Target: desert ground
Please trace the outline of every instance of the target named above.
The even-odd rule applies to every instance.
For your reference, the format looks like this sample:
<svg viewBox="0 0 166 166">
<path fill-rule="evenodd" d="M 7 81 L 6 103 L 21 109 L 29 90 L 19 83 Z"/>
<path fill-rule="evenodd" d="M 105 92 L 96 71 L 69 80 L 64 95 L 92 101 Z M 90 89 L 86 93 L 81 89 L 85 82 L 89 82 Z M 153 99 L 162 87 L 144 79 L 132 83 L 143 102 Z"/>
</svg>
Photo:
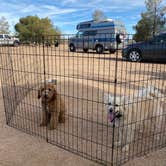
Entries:
<svg viewBox="0 0 166 166">
<path fill-rule="evenodd" d="M 80 51 L 75 53 L 70 53 L 66 45 L 62 45 L 57 48 L 52 47 L 32 46 L 20 46 L 16 48 L 1 47 L 1 61 L 0 66 L 3 72 L 1 79 L 3 87 L 3 94 L 5 99 L 6 117 L 8 125 L 15 128 L 8 127 L 5 123 L 5 116 L 1 97 L 1 128 L 0 143 L 2 144 L 0 164 L 3 165 L 34 165 L 97 165 L 97 164 L 81 158 L 52 145 L 46 143 L 45 138 L 50 143 L 55 144 L 87 158 L 95 160 L 104 164 L 104 160 L 110 163 L 112 152 L 112 130 L 108 122 L 104 104 L 104 94 L 107 93 L 119 95 L 127 95 L 130 99 L 140 89 L 148 85 L 152 85 L 160 89 L 162 93 L 166 94 L 165 69 L 165 64 L 144 62 L 142 63 L 134 63 L 122 61 L 121 53 L 111 55 L 107 53 L 100 55 L 91 52 L 87 54 Z M 39 127 L 41 119 L 41 106 L 40 102 L 37 98 L 37 91 L 45 79 L 56 79 L 58 92 L 60 93 L 66 104 L 66 120 L 65 124 L 60 124 L 56 131 L 49 131 L 45 128 Z M 120 164 L 129 160 L 135 156 L 140 156 L 140 153 L 146 156 L 127 162 L 126 165 L 154 165 L 163 166 L 166 162 L 166 152 L 165 148 L 149 154 L 151 149 L 156 150 L 164 145 L 166 140 L 165 129 L 166 124 L 164 123 L 160 134 L 162 138 L 159 142 L 151 138 L 156 136 L 148 133 L 146 139 L 139 140 L 131 145 L 132 149 L 129 154 L 122 153 L 121 149 L 114 149 L 114 162 Z M 19 129 L 36 137 L 31 136 L 13 128 Z M 118 81 L 115 87 L 115 79 Z M 138 139 L 142 135 L 138 133 Z M 162 107 L 165 109 L 165 102 Z"/>
</svg>

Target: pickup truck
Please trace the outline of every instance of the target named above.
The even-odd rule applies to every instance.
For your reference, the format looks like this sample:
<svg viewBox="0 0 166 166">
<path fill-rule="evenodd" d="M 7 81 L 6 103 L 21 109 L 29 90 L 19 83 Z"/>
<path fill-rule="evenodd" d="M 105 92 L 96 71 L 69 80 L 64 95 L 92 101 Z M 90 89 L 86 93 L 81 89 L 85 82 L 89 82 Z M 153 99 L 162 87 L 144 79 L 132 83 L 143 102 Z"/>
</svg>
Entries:
<svg viewBox="0 0 166 166">
<path fill-rule="evenodd" d="M 7 34 L 0 34 L 0 46 L 5 45 L 14 46 L 18 46 L 20 43 L 19 39 L 14 37 L 12 37 Z"/>
</svg>

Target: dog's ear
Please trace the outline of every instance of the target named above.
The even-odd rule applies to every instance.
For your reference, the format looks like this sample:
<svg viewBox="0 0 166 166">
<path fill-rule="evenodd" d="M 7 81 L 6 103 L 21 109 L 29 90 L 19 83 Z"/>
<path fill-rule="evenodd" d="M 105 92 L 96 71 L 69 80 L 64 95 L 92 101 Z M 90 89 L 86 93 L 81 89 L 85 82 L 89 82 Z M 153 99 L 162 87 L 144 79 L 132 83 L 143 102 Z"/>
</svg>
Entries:
<svg viewBox="0 0 166 166">
<path fill-rule="evenodd" d="M 57 92 L 54 88 L 54 92 L 53 97 L 55 100 L 57 97 Z"/>
<path fill-rule="evenodd" d="M 110 95 L 112 94 L 105 93 L 104 96 L 104 104 L 106 104 L 106 105 L 110 103 L 112 103 L 113 105 L 114 101 L 114 96 Z"/>
<path fill-rule="evenodd" d="M 38 99 L 40 99 L 42 94 L 42 92 L 44 89 L 44 87 L 42 85 L 38 91 Z"/>
</svg>

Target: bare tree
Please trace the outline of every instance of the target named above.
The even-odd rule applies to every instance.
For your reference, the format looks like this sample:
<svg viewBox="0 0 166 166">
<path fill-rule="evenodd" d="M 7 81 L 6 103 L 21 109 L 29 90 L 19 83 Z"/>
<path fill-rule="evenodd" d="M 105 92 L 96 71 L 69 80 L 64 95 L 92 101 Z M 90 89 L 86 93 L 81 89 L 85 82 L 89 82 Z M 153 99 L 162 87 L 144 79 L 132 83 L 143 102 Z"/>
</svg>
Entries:
<svg viewBox="0 0 166 166">
<path fill-rule="evenodd" d="M 106 18 L 106 17 L 102 11 L 100 10 L 95 10 L 93 14 L 92 15 L 94 21 L 99 21 L 107 19 Z"/>
<path fill-rule="evenodd" d="M 3 15 L 0 19 L 0 32 L 1 34 L 8 33 L 9 33 L 9 24 L 7 20 Z"/>
<path fill-rule="evenodd" d="M 153 37 L 157 32 L 161 32 L 160 31 L 165 23 L 166 23 L 165 17 L 164 17 L 166 13 L 166 7 L 163 7 L 161 4 L 163 0 L 147 0 L 145 1 L 146 5 L 147 11 L 145 14 L 145 15 L 149 20 L 150 21 L 151 21 L 152 25 L 152 29 Z"/>
</svg>

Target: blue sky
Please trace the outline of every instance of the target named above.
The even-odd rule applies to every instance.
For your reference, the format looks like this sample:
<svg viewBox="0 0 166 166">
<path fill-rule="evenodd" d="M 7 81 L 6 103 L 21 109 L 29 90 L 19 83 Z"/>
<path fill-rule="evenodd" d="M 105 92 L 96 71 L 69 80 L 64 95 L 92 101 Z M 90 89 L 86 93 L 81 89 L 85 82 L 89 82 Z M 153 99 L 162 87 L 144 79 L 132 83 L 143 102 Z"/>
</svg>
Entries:
<svg viewBox="0 0 166 166">
<path fill-rule="evenodd" d="M 76 24 L 82 21 L 92 20 L 92 13 L 97 9 L 102 10 L 107 17 L 109 18 L 122 20 L 125 23 L 128 33 L 133 33 L 133 25 L 135 25 L 140 18 L 140 13 L 145 11 L 145 7 L 144 0 L 0 0 L 0 17 L 5 16 L 10 24 L 11 28 L 9 28 L 13 31 L 12 27 L 18 22 L 20 17 L 25 17 L 29 15 L 36 15 L 42 18 L 45 17 L 49 17 L 52 21 L 54 25 L 59 27 L 62 32 L 68 34 L 76 32 Z M 165 2 L 166 0 L 164 0 L 164 4 Z"/>
</svg>

